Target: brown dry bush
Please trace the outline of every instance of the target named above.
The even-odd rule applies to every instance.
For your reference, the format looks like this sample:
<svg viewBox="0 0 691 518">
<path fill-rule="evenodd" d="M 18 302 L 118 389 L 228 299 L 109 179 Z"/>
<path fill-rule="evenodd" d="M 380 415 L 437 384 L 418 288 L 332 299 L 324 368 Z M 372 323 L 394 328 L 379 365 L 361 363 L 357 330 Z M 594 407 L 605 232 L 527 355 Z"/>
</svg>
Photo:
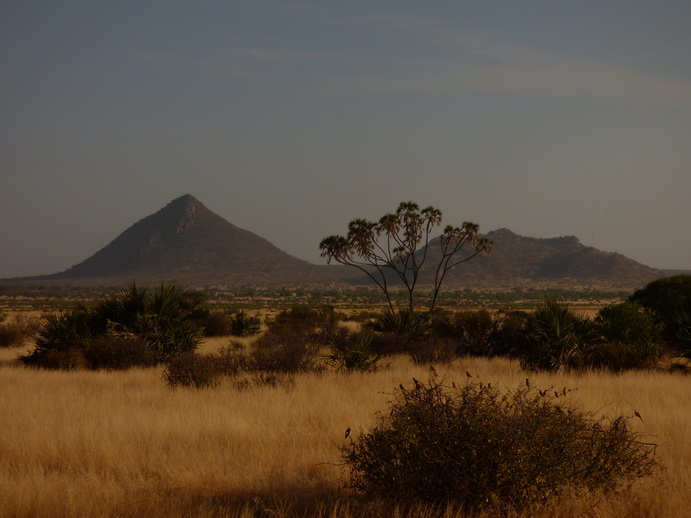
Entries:
<svg viewBox="0 0 691 518">
<path fill-rule="evenodd" d="M 639 478 L 652 474 L 656 468 L 655 445 L 643 442 L 631 429 L 626 417 L 598 418 L 569 404 L 566 399 L 567 391 L 540 390 L 527 384 L 502 394 L 497 388 L 470 377 L 463 386 L 447 385 L 432 371 L 429 382 L 425 385 L 414 378 L 412 387 L 400 386 L 390 410 L 381 416 L 378 423 L 369 431 L 342 448 L 342 459 L 350 469 L 350 486 L 372 497 L 406 501 L 419 501 L 431 504 L 455 504 L 469 512 L 492 509 L 504 512 L 547 503 L 568 491 L 612 491 L 629 485 Z"/>
<path fill-rule="evenodd" d="M 4 316 L 0 316 L 0 347 L 19 347 L 28 339 L 35 335 L 40 330 L 40 319 L 33 317 L 27 317 L 16 315 L 9 319 L 5 319 Z"/>
<path fill-rule="evenodd" d="M 220 375 L 212 357 L 203 355 L 193 352 L 183 352 L 168 362 L 163 373 L 163 378 L 170 387 L 174 388 L 179 386 L 200 388 L 215 387 L 220 383 Z"/>
</svg>

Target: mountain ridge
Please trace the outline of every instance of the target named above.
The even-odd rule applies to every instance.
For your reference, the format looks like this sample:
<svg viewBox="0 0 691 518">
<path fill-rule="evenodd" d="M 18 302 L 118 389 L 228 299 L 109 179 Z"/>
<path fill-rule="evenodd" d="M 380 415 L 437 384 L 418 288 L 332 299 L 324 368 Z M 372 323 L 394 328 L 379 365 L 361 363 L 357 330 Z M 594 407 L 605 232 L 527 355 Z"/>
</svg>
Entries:
<svg viewBox="0 0 691 518">
<path fill-rule="evenodd" d="M 41 280 L 70 283 L 75 282 L 99 284 L 129 281 L 148 282 L 171 278 L 193 286 L 205 286 L 340 284 L 365 285 L 369 281 L 359 270 L 338 265 L 316 265 L 295 257 L 279 249 L 262 237 L 233 225 L 207 208 L 192 195 L 186 194 L 175 199 L 156 212 L 134 223 L 107 245 L 83 261 L 59 273 L 13 280 Z M 576 236 L 537 238 L 521 236 L 506 228 L 501 228 L 485 234 L 495 243 L 491 254 L 478 256 L 450 271 L 445 281 L 445 286 L 464 286 L 474 288 L 503 286 L 560 285 L 572 283 L 607 285 L 613 288 L 635 288 L 664 275 L 662 271 L 641 264 L 618 253 L 605 252 L 583 245 Z M 435 238 L 432 242 L 429 263 L 433 263 Z"/>
</svg>

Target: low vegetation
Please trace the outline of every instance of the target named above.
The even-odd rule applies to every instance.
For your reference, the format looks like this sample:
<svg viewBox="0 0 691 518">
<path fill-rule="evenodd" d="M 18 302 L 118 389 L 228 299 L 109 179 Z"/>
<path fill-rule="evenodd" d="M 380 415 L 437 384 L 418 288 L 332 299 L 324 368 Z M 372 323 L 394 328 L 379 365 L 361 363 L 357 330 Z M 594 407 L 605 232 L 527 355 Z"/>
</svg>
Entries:
<svg viewBox="0 0 691 518">
<path fill-rule="evenodd" d="M 350 471 L 350 486 L 370 496 L 401 501 L 421 501 L 431 504 L 454 504 L 470 514 L 487 508 L 507 512 L 547 502 L 567 491 L 612 491 L 651 474 L 656 468 L 655 445 L 641 441 L 625 417 L 597 418 L 568 402 L 566 388 L 560 394 L 551 387 L 542 390 L 527 384 L 505 392 L 470 375 L 463 384 L 444 383 L 433 368 L 428 383 L 422 383 L 414 378 L 411 386 L 400 385 L 395 401 L 374 427 L 342 449 L 342 456 Z"/>
<path fill-rule="evenodd" d="M 235 383 L 225 379 L 213 390 L 170 390 L 161 380 L 162 367 L 121 371 L 60 371 L 17 368 L 0 361 L 0 378 L 4 392 L 13 394 L 0 405 L 0 419 L 4 424 L 0 445 L 0 495 L 0 516 L 39 516 L 226 517 L 248 518 L 262 516 L 350 518 L 376 516 L 462 518 L 472 516 L 458 505 L 384 499 L 347 488 L 351 473 L 342 460 L 342 448 L 358 443 L 379 424 L 380 416 L 387 414 L 399 383 L 411 390 L 411 379 L 425 380 L 430 368 L 412 363 L 407 355 L 388 358 L 385 367 L 368 373 L 333 371 L 295 373 L 292 384 Z M 559 499 L 509 513 L 516 518 L 593 517 L 626 516 L 630 518 L 687 516 L 691 503 L 691 450 L 686 431 L 691 424 L 686 411 L 690 403 L 687 377 L 663 372 L 632 371 L 614 375 L 603 372 L 541 373 L 530 374 L 531 387 L 578 388 L 568 394 L 575 408 L 613 419 L 623 415 L 632 431 L 659 445 L 657 458 L 664 469 L 638 481 L 627 493 L 565 490 Z M 516 363 L 502 358 L 467 358 L 436 368 L 448 382 L 467 379 L 466 372 L 505 393 L 525 385 L 525 374 Z M 203 343 L 198 354 L 215 355 L 224 347 L 213 341 Z M 488 509 L 474 515 L 487 518 L 499 514 Z M 2 350 L 0 356 L 4 360 L 17 352 Z M 633 417 L 636 410 L 644 420 Z"/>
<path fill-rule="evenodd" d="M 54 515 L 229 516 L 490 516 L 497 513 L 515 516 L 573 516 L 554 509 L 590 509 L 593 515 L 664 516 L 691 503 L 683 497 L 661 499 L 644 478 L 691 495 L 690 455 L 679 419 L 662 413 L 689 407 L 686 377 L 663 369 L 663 359 L 685 354 L 683 304 L 654 305 L 640 295 L 602 307 L 592 319 L 562 300 L 546 299 L 531 311 L 451 310 L 342 313 L 329 306 L 296 305 L 260 318 L 242 311 L 210 310 L 198 295 L 172 283 L 151 288 L 129 287 L 92 303 L 47 316 L 36 334 L 36 347 L 19 355 L 23 364 L 44 369 L 22 369 L 0 361 L 5 388 L 27 408 L 12 406 L 3 418 L 10 426 L 0 442 L 0 474 L 0 493 L 15 494 L 19 487 L 53 487 L 53 495 L 0 503 L 0 515 L 43 515 L 50 504 L 61 510 Z M 75 431 L 74 444 L 63 451 L 65 436 L 44 452 L 37 441 L 26 443 L 21 414 L 49 420 L 39 428 L 51 438 L 63 423 L 94 430 L 86 416 L 94 413 L 112 425 L 121 406 L 169 421 L 158 432 L 150 425 L 119 437 L 102 428 L 90 441 Z M 45 479 L 48 474 L 91 495 L 88 479 L 112 490 L 112 498 L 88 504 L 75 496 L 63 503 L 55 500 L 62 492 Z M 57 385 L 110 385 L 122 401 L 82 389 L 67 393 L 73 402 L 55 401 Z M 617 493 L 635 485 L 647 499 L 637 507 Z M 21 396 L 37 383 L 50 387 L 37 393 L 51 405 Z M 111 442 L 118 443 L 117 457 L 102 450 Z M 194 457 L 177 456 L 177 450 L 197 449 Z M 143 496 L 134 503 L 120 496 L 134 492 Z M 75 415 L 56 415 L 60 408 L 77 408 Z M 254 462 L 260 471 L 241 472 Z M 679 480 L 664 478 L 668 468 Z M 79 451 L 87 451 L 95 457 L 81 458 Z M 200 445 L 204 436 L 213 446 Z"/>
<path fill-rule="evenodd" d="M 28 340 L 34 337 L 38 332 L 41 326 L 40 319 L 32 316 L 13 315 L 11 318 L 4 315 L 0 315 L 0 348 L 20 347 Z"/>
<path fill-rule="evenodd" d="M 173 283 L 162 283 L 154 288 L 138 287 L 134 284 L 91 305 L 82 304 L 71 310 L 61 313 L 48 315 L 36 341 L 35 350 L 19 358 L 25 365 L 38 367 L 67 369 L 84 367 L 94 369 L 115 369 L 154 365 L 170 359 L 183 352 L 193 351 L 201 341 L 205 313 L 200 309 L 201 299 L 197 294 L 185 291 L 182 287 Z"/>
</svg>

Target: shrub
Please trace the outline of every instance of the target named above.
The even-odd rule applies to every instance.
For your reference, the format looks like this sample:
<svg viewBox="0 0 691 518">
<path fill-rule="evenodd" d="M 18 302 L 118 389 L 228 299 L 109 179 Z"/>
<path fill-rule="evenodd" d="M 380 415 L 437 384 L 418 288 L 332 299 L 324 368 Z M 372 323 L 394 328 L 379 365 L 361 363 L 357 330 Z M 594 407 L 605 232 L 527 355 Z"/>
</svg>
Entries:
<svg viewBox="0 0 691 518">
<path fill-rule="evenodd" d="M 664 338 L 674 347 L 679 349 L 682 354 L 691 355 L 691 311 L 691 275 L 677 275 L 669 277 L 661 278 L 651 282 L 641 289 L 637 291 L 630 297 L 630 301 L 640 304 L 647 309 L 651 311 L 664 326 Z"/>
<path fill-rule="evenodd" d="M 691 303 L 687 303 L 684 305 L 679 307 L 672 315 L 672 335 L 674 342 L 682 355 L 691 360 Z"/>
<path fill-rule="evenodd" d="M 530 317 L 528 313 L 524 311 L 514 310 L 500 310 L 494 316 L 496 324 L 493 330 L 491 340 L 494 354 L 513 356 L 520 355 L 520 351 L 526 350 L 529 341 Z"/>
<path fill-rule="evenodd" d="M 24 364 L 30 367 L 38 367 L 53 370 L 75 370 L 88 368 L 89 364 L 82 349 L 74 348 L 67 348 L 65 349 L 43 349 L 37 350 L 30 354 L 21 356 L 20 359 Z"/>
<path fill-rule="evenodd" d="M 154 352 L 150 349 L 146 340 L 135 335 L 120 336 L 116 335 L 107 335 L 87 344 L 84 350 L 84 356 L 88 363 L 88 367 L 92 369 L 104 369 L 123 370 L 135 367 L 147 367 L 155 365 L 156 359 Z"/>
<path fill-rule="evenodd" d="M 229 336 L 233 334 L 232 319 L 232 314 L 226 311 L 212 311 L 214 312 L 209 312 L 205 319 L 204 326 L 204 336 L 208 337 Z"/>
<path fill-rule="evenodd" d="M 9 347 L 15 347 L 20 346 L 23 342 L 25 337 L 20 327 L 14 323 L 10 322 L 0 324 L 0 347 L 6 348 Z"/>
<path fill-rule="evenodd" d="M 233 318 L 231 324 L 231 330 L 233 335 L 243 337 L 256 335 L 261 331 L 261 321 L 259 317 L 246 315 L 243 311 L 239 311 Z"/>
<path fill-rule="evenodd" d="M 382 355 L 375 352 L 372 347 L 372 334 L 368 332 L 349 333 L 347 329 L 341 328 L 341 331 L 330 344 L 329 351 L 325 357 L 326 362 L 337 369 L 348 372 L 357 371 L 363 372 L 376 370 L 378 363 L 382 358 Z"/>
<path fill-rule="evenodd" d="M 447 336 L 456 342 L 457 354 L 463 355 L 491 357 L 496 355 L 492 339 L 496 324 L 491 314 L 486 310 L 473 311 L 467 310 L 454 313 L 450 316 L 444 316 L 435 326 L 438 334 Z"/>
<path fill-rule="evenodd" d="M 209 312 L 205 319 L 204 330 L 204 335 L 208 337 L 223 336 L 251 336 L 259 333 L 261 328 L 261 320 L 257 317 L 248 316 L 245 312 L 241 310 L 234 314 L 227 311 L 219 311 Z"/>
<path fill-rule="evenodd" d="M 525 368 L 550 369 L 575 368 L 582 368 L 588 366 L 583 363 L 585 346 L 590 343 L 596 338 L 593 332 L 594 328 L 591 320 L 573 311 L 568 303 L 556 300 L 550 299 L 539 305 L 529 317 L 528 326 L 528 338 L 523 345 L 523 349 L 517 352 L 522 357 L 521 365 Z"/>
<path fill-rule="evenodd" d="M 411 358 L 416 365 L 428 365 L 444 363 L 450 363 L 458 354 L 457 344 L 447 338 L 432 337 L 409 345 L 408 350 Z"/>
<path fill-rule="evenodd" d="M 216 353 L 211 356 L 219 374 L 226 376 L 235 376 L 240 372 L 248 369 L 248 359 L 242 344 L 238 342 L 231 341 L 229 344 L 223 347 Z"/>
<path fill-rule="evenodd" d="M 247 366 L 249 370 L 271 373 L 289 374 L 316 369 L 319 349 L 340 332 L 333 309 L 329 307 L 318 309 L 303 305 L 299 305 L 278 314 L 276 319 L 269 323 L 266 332 L 252 342 Z"/>
<path fill-rule="evenodd" d="M 253 342 L 249 357 L 248 368 L 251 370 L 275 373 L 295 373 L 310 370 L 314 368 L 319 345 L 312 342 L 303 334 L 289 327 L 270 330 Z"/>
<path fill-rule="evenodd" d="M 369 323 L 368 327 L 375 332 L 386 334 L 386 333 L 398 335 L 405 337 L 409 343 L 423 340 L 429 337 L 432 332 L 432 315 L 429 313 L 412 312 L 407 310 L 400 310 L 394 313 L 389 310 L 380 314 L 376 319 Z"/>
<path fill-rule="evenodd" d="M 34 317 L 24 317 L 15 315 L 11 320 L 5 322 L 4 318 L 0 318 L 0 347 L 18 347 L 22 345 L 24 341 L 36 334 L 40 328 L 40 322 L 38 318 Z"/>
<path fill-rule="evenodd" d="M 603 341 L 592 346 L 589 364 L 594 367 L 605 367 L 611 370 L 619 370 L 651 367 L 659 357 L 661 350 L 660 345 L 661 341 L 662 325 L 655 322 L 651 314 L 645 312 L 640 305 L 630 302 L 622 302 L 604 307 L 598 313 L 594 321 L 597 331 L 601 336 Z"/>
<path fill-rule="evenodd" d="M 214 363 L 213 357 L 203 356 L 191 351 L 181 353 L 167 363 L 163 373 L 163 378 L 170 387 L 193 387 L 197 388 L 214 387 L 218 385 L 220 381 L 219 373 Z"/>
<path fill-rule="evenodd" d="M 200 342 L 203 322 L 203 312 L 199 309 L 200 299 L 196 294 L 187 292 L 174 283 L 163 283 L 153 288 L 138 288 L 135 284 L 90 306 L 82 305 L 64 313 L 45 317 L 44 325 L 36 340 L 36 348 L 30 353 L 19 358 L 26 365 L 41 366 L 42 359 L 49 358 L 47 351 L 81 350 L 85 356 L 87 350 L 98 357 L 98 342 L 107 340 L 102 344 L 114 354 L 132 354 L 133 343 L 120 343 L 122 350 L 116 353 L 112 344 L 119 342 L 112 337 L 137 337 L 145 341 L 155 363 L 163 362 L 182 352 L 193 351 Z"/>
<path fill-rule="evenodd" d="M 277 334 L 290 334 L 294 336 L 301 336 L 305 339 L 325 346 L 333 339 L 339 328 L 338 322 L 343 318 L 336 313 L 332 306 L 324 306 L 316 308 L 306 305 L 296 305 L 289 310 L 283 311 L 277 315 L 274 321 L 269 323 L 268 331 Z"/>
<path fill-rule="evenodd" d="M 403 335 L 387 332 L 373 332 L 371 344 L 372 349 L 377 353 L 386 356 L 398 354 L 410 353 L 411 350 L 409 338 Z"/>
<path fill-rule="evenodd" d="M 655 445 L 644 443 L 629 427 L 628 418 L 600 419 L 569 404 L 565 391 L 540 390 L 526 385 L 502 394 L 499 390 L 474 378 L 468 378 L 465 386 L 445 385 L 433 372 L 428 383 L 424 384 L 414 379 L 411 387 L 400 386 L 389 412 L 383 413 L 374 427 L 342 448 L 342 459 L 350 471 L 349 486 L 370 496 L 408 501 L 458 505 L 471 512 L 490 508 L 517 509 L 546 502 L 569 489 L 607 491 L 627 486 L 639 478 L 651 474 L 656 466 Z"/>
</svg>

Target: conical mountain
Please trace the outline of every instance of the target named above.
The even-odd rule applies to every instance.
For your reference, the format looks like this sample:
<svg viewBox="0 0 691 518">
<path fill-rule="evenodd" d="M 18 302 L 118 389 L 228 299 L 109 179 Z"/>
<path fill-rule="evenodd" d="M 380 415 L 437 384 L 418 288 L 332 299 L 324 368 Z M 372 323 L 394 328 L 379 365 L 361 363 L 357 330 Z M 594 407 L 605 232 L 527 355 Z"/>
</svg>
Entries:
<svg viewBox="0 0 691 518">
<path fill-rule="evenodd" d="M 159 279 L 174 279 L 196 285 L 233 285 L 249 283 L 284 283 L 318 281 L 326 274 L 326 267 L 314 265 L 285 253 L 260 236 L 235 226 L 208 209 L 192 195 L 184 195 L 172 201 L 162 209 L 134 224 L 109 244 L 89 258 L 52 278 L 71 279 L 85 278 L 98 279 L 134 279 L 146 282 Z"/>
</svg>

